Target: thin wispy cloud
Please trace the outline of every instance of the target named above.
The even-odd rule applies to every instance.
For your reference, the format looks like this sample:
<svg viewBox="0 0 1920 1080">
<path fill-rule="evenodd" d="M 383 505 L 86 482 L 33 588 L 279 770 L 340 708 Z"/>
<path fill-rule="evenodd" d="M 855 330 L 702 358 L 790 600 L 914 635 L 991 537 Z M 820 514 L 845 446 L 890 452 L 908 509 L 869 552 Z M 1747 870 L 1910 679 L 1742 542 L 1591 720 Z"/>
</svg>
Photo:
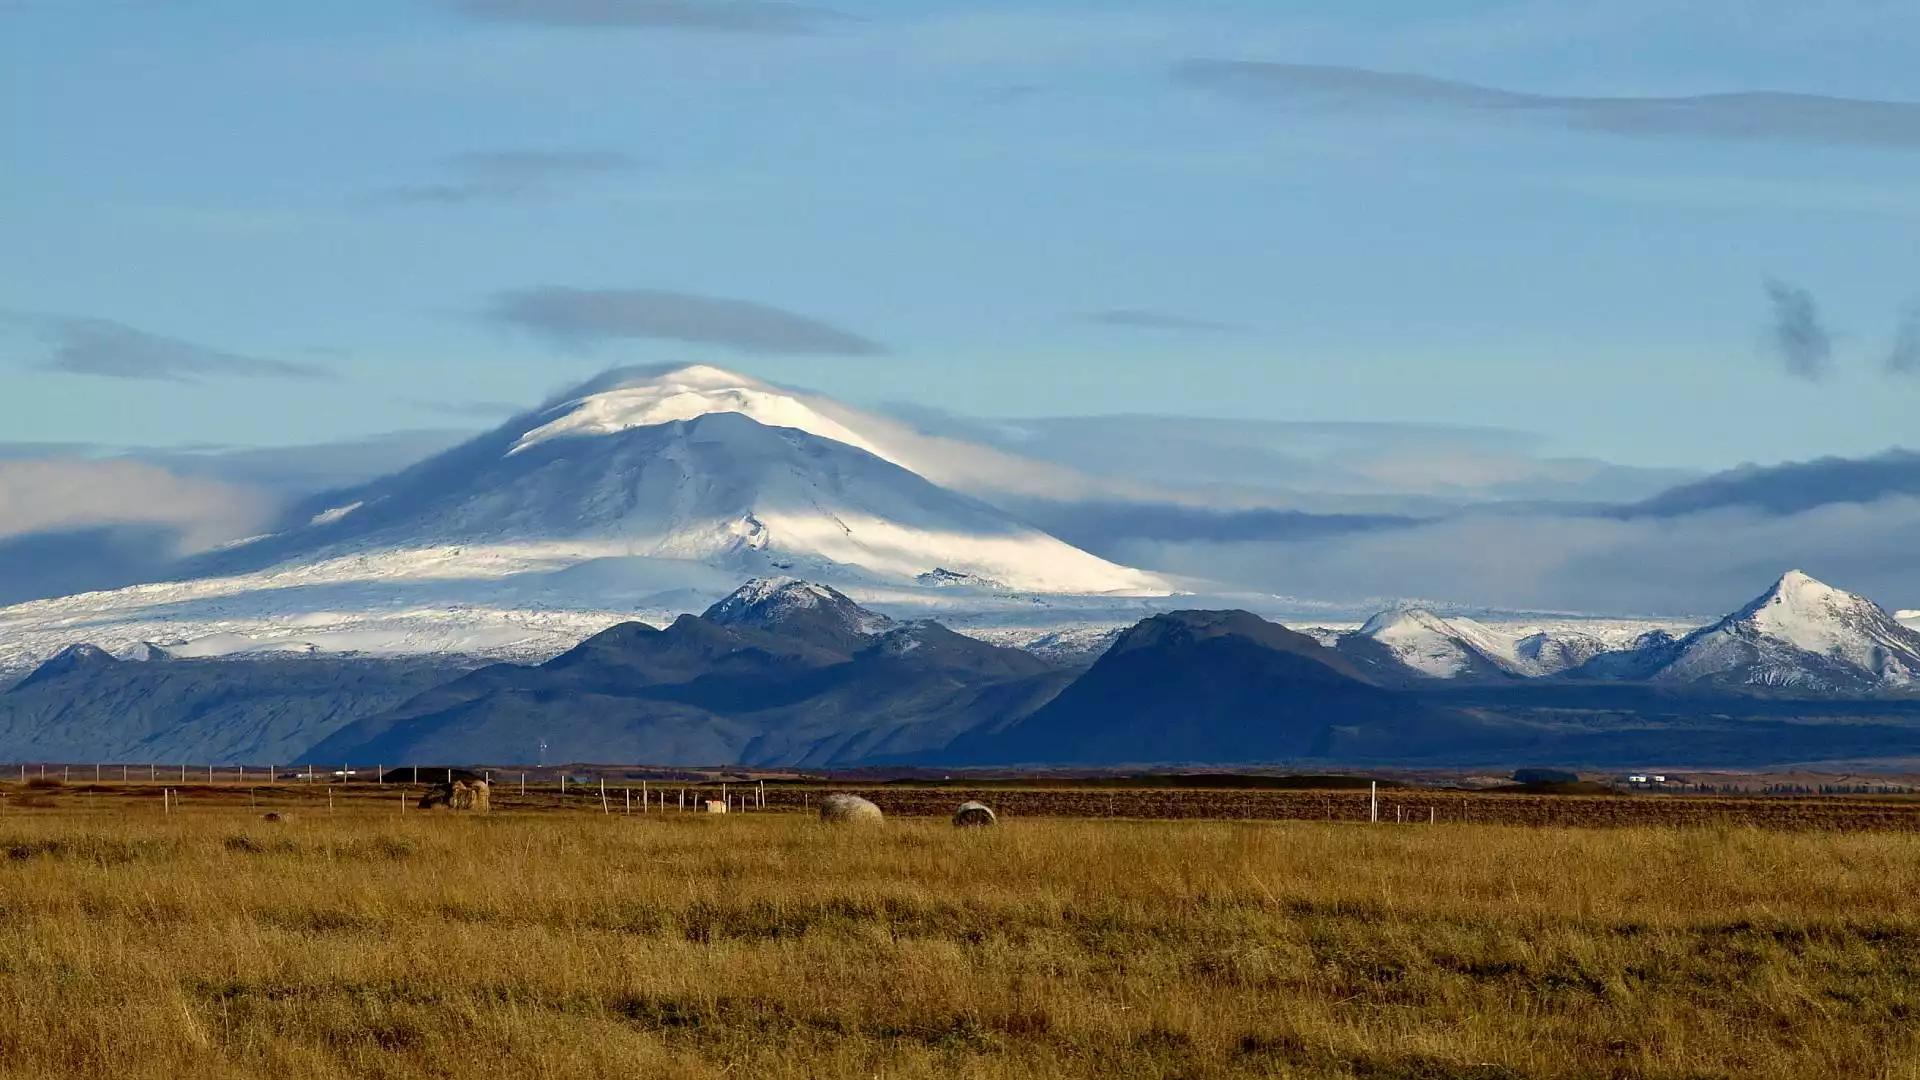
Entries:
<svg viewBox="0 0 1920 1080">
<path fill-rule="evenodd" d="M 1196 58 L 1175 65 L 1172 77 L 1184 84 L 1254 103 L 1353 110 L 1421 108 L 1493 116 L 1523 116 L 1545 119 L 1575 130 L 1644 137 L 1680 137 L 1862 145 L 1920 150 L 1920 103 L 1770 91 L 1748 91 L 1667 97 L 1549 95 L 1514 91 L 1424 75 L 1375 71 L 1364 68 Z"/>
<path fill-rule="evenodd" d="M 993 87 L 983 92 L 981 98 L 986 104 L 997 105 L 1008 105 L 1023 102 L 1039 96 L 1044 92 L 1039 85 L 1022 83 Z"/>
<path fill-rule="evenodd" d="M 27 320 L 50 347 L 38 368 L 71 374 L 137 380 L 188 382 L 221 378 L 326 378 L 331 374 L 327 369 L 310 364 L 248 356 L 143 331 L 110 319 L 40 315 Z"/>
<path fill-rule="evenodd" d="M 1243 332 L 1247 327 L 1232 323 L 1194 318 L 1146 309 L 1106 309 L 1080 314 L 1079 320 L 1089 324 L 1130 329 L 1220 333 Z"/>
<path fill-rule="evenodd" d="M 524 411 L 524 407 L 513 403 L 494 401 L 447 401 L 428 398 L 411 397 L 401 399 L 404 404 L 419 410 L 452 417 L 488 420 L 512 416 Z"/>
<path fill-rule="evenodd" d="M 449 0 L 451 9 L 475 19 L 580 27 L 614 27 L 766 35 L 788 35 L 814 32 L 848 20 L 849 15 L 829 9 L 775 0 Z"/>
<path fill-rule="evenodd" d="M 1772 312 L 1766 339 L 1771 352 L 1781 361 L 1790 375 L 1810 380 L 1822 379 L 1832 367 L 1832 335 L 1823 323 L 1815 300 L 1807 290 L 1782 281 L 1770 279 L 1764 284 Z"/>
<path fill-rule="evenodd" d="M 741 353 L 873 356 L 887 351 L 878 342 L 827 323 L 759 302 L 655 289 L 584 289 L 548 286 L 504 292 L 493 297 L 487 312 L 493 319 L 570 347 L 585 347 L 611 340 L 648 339 L 711 345 Z"/>
<path fill-rule="evenodd" d="M 1920 375 L 1920 302 L 1908 307 L 1903 314 L 1896 332 L 1893 346 L 1886 360 L 1885 369 L 1892 374 L 1905 376 Z"/>
<path fill-rule="evenodd" d="M 623 153 L 605 150 L 539 150 L 511 149 L 462 153 L 443 158 L 439 163 L 440 177 L 431 181 L 381 188 L 369 194 L 367 202 L 388 205 L 455 204 L 536 197 L 549 194 L 557 184 L 589 176 L 627 171 L 637 166 L 637 160 Z"/>
</svg>

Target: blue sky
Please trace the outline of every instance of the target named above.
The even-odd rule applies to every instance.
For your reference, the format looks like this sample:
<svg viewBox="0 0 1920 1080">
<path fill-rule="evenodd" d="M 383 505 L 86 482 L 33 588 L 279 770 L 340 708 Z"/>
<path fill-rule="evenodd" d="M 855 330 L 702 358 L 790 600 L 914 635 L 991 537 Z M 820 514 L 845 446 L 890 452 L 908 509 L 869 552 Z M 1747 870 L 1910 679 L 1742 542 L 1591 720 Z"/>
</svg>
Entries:
<svg viewBox="0 0 1920 1080">
<path fill-rule="evenodd" d="M 327 5 L 0 0 L 0 442 L 276 445 L 471 422 L 492 402 L 527 402 L 612 364 L 709 361 L 871 405 L 898 402 L 991 416 L 1144 413 L 1324 421 L 1440 422 L 1538 431 L 1548 451 L 1635 464 L 1712 468 L 1912 445 L 1920 371 L 1889 371 L 1905 312 L 1920 295 L 1920 104 L 1920 24 L 1911 3 L 1652 2 L 1321 4 L 834 3 L 831 9 L 690 0 L 398 0 Z M 1696 100 L 1692 96 L 1756 91 L 1820 96 Z"/>
</svg>

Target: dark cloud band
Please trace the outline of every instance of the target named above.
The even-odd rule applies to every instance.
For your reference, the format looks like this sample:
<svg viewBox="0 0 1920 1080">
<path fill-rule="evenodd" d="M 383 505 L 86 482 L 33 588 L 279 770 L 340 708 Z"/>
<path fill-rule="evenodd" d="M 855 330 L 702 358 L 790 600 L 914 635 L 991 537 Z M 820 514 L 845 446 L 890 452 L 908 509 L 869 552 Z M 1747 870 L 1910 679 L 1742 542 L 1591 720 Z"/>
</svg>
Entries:
<svg viewBox="0 0 1920 1080">
<path fill-rule="evenodd" d="M 827 9 L 773 0 L 449 0 L 452 9 L 476 19 L 581 27 L 624 27 L 723 33 L 778 35 L 811 33 L 847 20 L 850 16 Z"/>
<path fill-rule="evenodd" d="M 1777 280 L 1769 280 L 1764 284 L 1771 307 L 1771 320 L 1767 333 L 1767 341 L 1771 350 L 1781 361 L 1790 375 L 1811 380 L 1823 378 L 1830 370 L 1832 363 L 1832 337 L 1822 320 L 1812 295 L 1805 289 Z"/>
<path fill-rule="evenodd" d="M 638 163 L 633 157 L 616 151 L 584 149 L 558 150 L 503 149 L 467 152 L 446 157 L 439 162 L 445 177 L 433 181 L 401 185 L 377 190 L 367 196 L 370 203 L 392 205 L 452 204 L 519 199 L 547 194 L 554 184 L 597 174 L 615 173 L 633 169 Z"/>
<path fill-rule="evenodd" d="M 652 289 L 596 290 L 548 286 L 505 292 L 494 297 L 488 313 L 496 320 L 570 346 L 587 346 L 614 339 L 652 339 L 711 345 L 742 353 L 872 356 L 886 352 L 881 344 L 846 330 L 772 306 L 751 301 Z"/>
<path fill-rule="evenodd" d="M 112 378 L 188 382 L 211 378 L 325 378 L 331 374 L 324 368 L 309 364 L 247 356 L 142 331 L 113 320 L 86 317 L 40 316 L 30 320 L 51 346 L 51 352 L 39 366 L 47 370 Z"/>
<path fill-rule="evenodd" d="M 1890 374 L 1908 376 L 1920 375 L 1920 304 L 1914 304 L 1906 310 L 1896 331 L 1893 347 L 1887 357 L 1885 368 Z"/>
<path fill-rule="evenodd" d="M 1415 74 L 1381 72 L 1358 68 L 1196 58 L 1174 66 L 1173 75 L 1178 82 L 1252 102 L 1352 108 L 1430 108 L 1491 115 L 1525 115 L 1550 119 L 1570 128 L 1624 135 L 1831 143 L 1920 149 L 1920 103 L 1763 91 L 1753 91 L 1671 97 L 1608 97 L 1530 94 Z"/>
</svg>

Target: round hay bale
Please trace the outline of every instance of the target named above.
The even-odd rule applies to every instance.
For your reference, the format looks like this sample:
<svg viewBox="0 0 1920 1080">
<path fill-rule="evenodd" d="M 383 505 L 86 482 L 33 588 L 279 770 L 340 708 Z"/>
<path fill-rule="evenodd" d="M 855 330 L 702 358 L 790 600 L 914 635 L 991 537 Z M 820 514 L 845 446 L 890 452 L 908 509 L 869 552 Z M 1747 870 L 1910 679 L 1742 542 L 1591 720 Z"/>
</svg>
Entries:
<svg viewBox="0 0 1920 1080">
<path fill-rule="evenodd" d="M 985 827 L 997 825 L 997 818 L 993 810 L 985 804 L 977 801 L 967 801 L 957 809 L 952 820 L 954 827 Z"/>
<path fill-rule="evenodd" d="M 846 793 L 832 793 L 822 798 L 820 813 L 821 821 L 831 823 L 878 824 L 884 820 L 884 815 L 877 805 L 862 797 Z"/>
</svg>

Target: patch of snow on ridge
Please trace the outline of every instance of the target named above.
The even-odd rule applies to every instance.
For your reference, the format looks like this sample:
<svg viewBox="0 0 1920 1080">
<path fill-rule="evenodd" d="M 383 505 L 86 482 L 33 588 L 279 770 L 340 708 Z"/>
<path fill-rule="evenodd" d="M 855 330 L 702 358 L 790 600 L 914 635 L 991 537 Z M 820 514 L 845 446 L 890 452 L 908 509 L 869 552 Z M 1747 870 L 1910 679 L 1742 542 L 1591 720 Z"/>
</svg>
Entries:
<svg viewBox="0 0 1920 1080">
<path fill-rule="evenodd" d="M 697 365 L 598 391 L 555 406 L 540 418 L 545 422 L 524 434 L 509 450 L 509 456 L 557 438 L 616 434 L 631 429 L 689 420 L 716 413 L 738 413 L 772 427 L 792 428 L 858 448 L 895 464 L 903 464 L 843 424 L 829 418 L 796 397 L 749 378 L 706 365 Z"/>
<path fill-rule="evenodd" d="M 1896 612 L 1894 616 L 1896 620 L 1911 629 L 1920 630 L 1920 610 L 1910 610 L 1904 609 Z"/>
<path fill-rule="evenodd" d="M 313 516 L 308 524 L 314 526 L 321 526 L 331 524 L 342 520 L 364 505 L 364 501 L 357 501 L 347 505 L 326 510 Z"/>
</svg>

